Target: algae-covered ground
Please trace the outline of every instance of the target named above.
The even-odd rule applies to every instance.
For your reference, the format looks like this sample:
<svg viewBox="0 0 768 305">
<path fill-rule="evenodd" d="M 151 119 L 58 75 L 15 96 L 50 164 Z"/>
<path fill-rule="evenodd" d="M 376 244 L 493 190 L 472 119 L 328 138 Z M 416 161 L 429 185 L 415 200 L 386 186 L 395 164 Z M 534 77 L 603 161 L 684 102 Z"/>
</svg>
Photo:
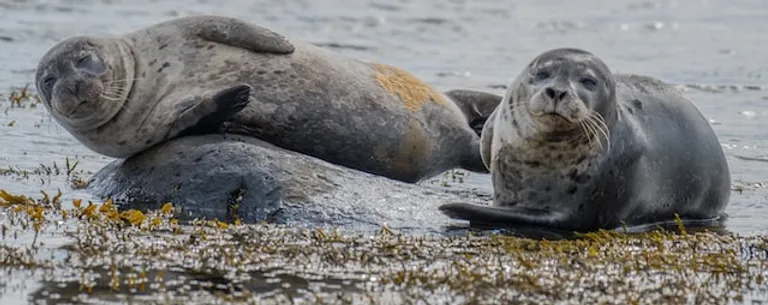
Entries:
<svg viewBox="0 0 768 305">
<path fill-rule="evenodd" d="M 2 241 L 0 248 L 0 285 L 5 294 L 27 294 L 33 299 L 48 304 L 101 304 L 108 302 L 144 304 L 496 304 L 509 302 L 527 304 L 758 304 L 768 296 L 768 237 L 698 232 L 687 232 L 682 226 L 675 232 L 656 231 L 632 235 L 610 232 L 596 232 L 568 240 L 535 240 L 494 233 L 464 233 L 453 236 L 427 235 L 402 235 L 384 227 L 376 233 L 355 233 L 316 229 L 302 229 L 263 224 L 224 223 L 216 220 L 199 220 L 183 224 L 173 218 L 174 207 L 170 202 L 157 211 L 118 211 L 110 200 L 103 202 L 76 201 L 64 205 L 55 193 L 31 198 L 0 191 Z"/>
</svg>

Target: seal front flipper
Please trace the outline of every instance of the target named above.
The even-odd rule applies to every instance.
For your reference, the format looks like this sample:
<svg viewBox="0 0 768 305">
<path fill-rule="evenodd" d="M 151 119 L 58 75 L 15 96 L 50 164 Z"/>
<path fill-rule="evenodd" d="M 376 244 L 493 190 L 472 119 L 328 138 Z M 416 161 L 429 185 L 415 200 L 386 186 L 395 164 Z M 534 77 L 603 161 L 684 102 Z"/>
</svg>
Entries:
<svg viewBox="0 0 768 305">
<path fill-rule="evenodd" d="M 569 229 L 561 225 L 566 224 L 565 214 L 554 211 L 535 209 L 517 206 L 507 207 L 502 207 L 484 206 L 465 203 L 449 203 L 439 207 L 439 210 L 450 218 L 469 221 L 470 225 L 475 224 L 481 224 L 485 226 L 505 227 L 524 226 L 542 226 L 552 228 Z"/>
<path fill-rule="evenodd" d="M 445 94 L 454 101 L 455 104 L 461 109 L 468 121 L 471 128 L 480 136 L 486 121 L 502 101 L 503 97 L 495 94 L 485 92 L 461 89 L 457 89 L 455 90 L 447 91 Z"/>
<path fill-rule="evenodd" d="M 214 93 L 192 98 L 202 100 L 181 113 L 180 117 L 175 121 L 166 138 L 170 138 L 176 135 L 180 136 L 218 132 L 222 123 L 230 117 L 245 108 L 249 102 L 251 87 L 248 85 L 238 85 Z"/>
<path fill-rule="evenodd" d="M 295 47 L 288 39 L 281 35 L 266 28 L 260 27 L 234 18 L 217 16 L 193 16 L 183 20 L 185 31 L 193 31 L 193 34 L 203 39 L 249 50 L 253 52 L 260 53 L 290 54 L 294 52 Z"/>
</svg>

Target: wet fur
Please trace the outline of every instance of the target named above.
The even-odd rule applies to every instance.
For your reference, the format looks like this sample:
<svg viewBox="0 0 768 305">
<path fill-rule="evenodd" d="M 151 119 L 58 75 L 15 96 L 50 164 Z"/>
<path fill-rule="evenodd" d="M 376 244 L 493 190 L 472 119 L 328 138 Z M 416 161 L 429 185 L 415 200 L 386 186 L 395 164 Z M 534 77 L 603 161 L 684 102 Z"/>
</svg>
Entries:
<svg viewBox="0 0 768 305">
<path fill-rule="evenodd" d="M 398 95 L 386 90 L 376 79 L 381 72 L 374 65 L 340 55 L 301 41 L 289 40 L 268 30 L 231 18 L 211 16 L 198 16 L 174 19 L 117 37 L 70 39 L 53 48 L 40 62 L 38 81 L 43 71 L 67 61 L 58 52 L 69 44 L 92 41 L 99 47 L 98 53 L 115 61 L 125 57 L 125 62 L 112 64 L 113 70 L 120 72 L 109 79 L 128 79 L 120 98 L 128 100 L 122 105 L 114 104 L 99 110 L 96 119 L 83 124 L 54 115 L 56 119 L 80 141 L 96 152 L 118 158 L 127 158 L 175 135 L 164 132 L 182 111 L 207 96 L 212 96 L 232 86 L 246 84 L 251 87 L 250 104 L 232 116 L 216 130 L 189 126 L 199 131 L 239 133 L 254 136 L 284 148 L 314 156 L 333 163 L 407 182 L 415 182 L 456 167 L 487 173 L 479 154 L 479 138 L 458 106 L 442 93 L 435 99 L 449 101 L 425 103 L 412 112 Z"/>
<path fill-rule="evenodd" d="M 589 231 L 675 220 L 675 212 L 684 220 L 694 221 L 716 219 L 722 216 L 730 195 L 730 173 L 720 144 L 709 124 L 696 107 L 672 87 L 654 78 L 632 75 L 613 75 L 606 67 L 603 72 L 615 85 L 614 97 L 599 101 L 589 108 L 602 107 L 601 113 L 606 119 L 610 144 L 602 147 L 586 138 L 583 132 L 576 132 L 555 141 L 537 137 L 538 129 L 518 121 L 529 119 L 531 115 L 526 111 L 513 112 L 513 108 L 522 106 L 520 100 L 532 96 L 533 92 L 526 92 L 530 69 L 554 56 L 583 56 L 586 51 L 562 49 L 543 53 L 524 70 L 510 87 L 503 101 L 490 117 L 482 133 L 481 154 L 485 163 L 490 167 L 495 195 L 493 206 L 482 206 L 459 203 L 446 204 L 440 208 L 447 216 L 480 224 L 500 226 L 536 226 L 577 231 Z M 591 66 L 601 61 L 589 54 Z"/>
</svg>

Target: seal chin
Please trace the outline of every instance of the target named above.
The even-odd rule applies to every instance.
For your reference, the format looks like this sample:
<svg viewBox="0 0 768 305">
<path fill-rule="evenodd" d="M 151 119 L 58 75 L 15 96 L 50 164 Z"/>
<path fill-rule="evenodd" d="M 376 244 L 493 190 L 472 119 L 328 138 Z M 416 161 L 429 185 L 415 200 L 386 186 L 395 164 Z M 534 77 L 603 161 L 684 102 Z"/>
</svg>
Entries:
<svg viewBox="0 0 768 305">
<path fill-rule="evenodd" d="M 60 115 L 70 119 L 83 119 L 86 115 L 82 111 L 78 112 L 78 110 L 82 110 L 83 106 L 89 102 L 83 100 L 75 103 L 69 107 L 53 107 Z M 55 105 L 61 105 L 60 103 Z"/>
<path fill-rule="evenodd" d="M 93 103 L 86 100 L 82 100 L 67 106 L 62 107 L 60 103 L 52 103 L 52 113 L 60 123 L 76 130 L 88 129 L 94 122 L 94 117 L 99 115 L 94 112 L 91 106 Z"/>
</svg>

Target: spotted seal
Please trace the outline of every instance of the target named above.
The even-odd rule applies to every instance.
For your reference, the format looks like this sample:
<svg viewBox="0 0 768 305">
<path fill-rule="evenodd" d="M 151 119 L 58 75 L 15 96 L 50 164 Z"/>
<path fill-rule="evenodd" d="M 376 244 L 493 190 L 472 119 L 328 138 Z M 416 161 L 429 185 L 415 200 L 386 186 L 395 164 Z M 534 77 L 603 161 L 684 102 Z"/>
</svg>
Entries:
<svg viewBox="0 0 768 305">
<path fill-rule="evenodd" d="M 647 76 L 613 74 L 602 60 L 587 51 L 570 48 L 551 49 L 539 55 L 516 77 L 500 104 L 491 115 L 482 132 L 481 152 L 483 160 L 490 168 L 494 193 L 493 206 L 485 206 L 454 202 L 441 206 L 440 210 L 450 217 L 484 225 L 556 228 L 577 232 L 645 225 L 673 221 L 676 213 L 685 222 L 698 223 L 721 218 L 730 196 L 730 172 L 719 141 L 708 122 L 693 104 L 668 84 Z"/>
<path fill-rule="evenodd" d="M 453 168 L 462 168 L 472 171 L 487 172 L 479 153 L 479 136 L 470 126 L 470 120 L 453 100 L 404 70 L 387 64 L 364 62 L 297 40 L 291 40 L 271 30 L 234 18 L 219 16 L 192 16 L 173 19 L 114 37 L 77 36 L 61 41 L 50 49 L 40 61 L 36 75 L 36 84 L 45 105 L 55 120 L 86 146 L 97 153 L 116 158 L 126 158 L 173 137 L 216 132 L 250 135 L 287 149 L 313 156 L 332 163 L 407 182 L 415 182 Z"/>
</svg>

